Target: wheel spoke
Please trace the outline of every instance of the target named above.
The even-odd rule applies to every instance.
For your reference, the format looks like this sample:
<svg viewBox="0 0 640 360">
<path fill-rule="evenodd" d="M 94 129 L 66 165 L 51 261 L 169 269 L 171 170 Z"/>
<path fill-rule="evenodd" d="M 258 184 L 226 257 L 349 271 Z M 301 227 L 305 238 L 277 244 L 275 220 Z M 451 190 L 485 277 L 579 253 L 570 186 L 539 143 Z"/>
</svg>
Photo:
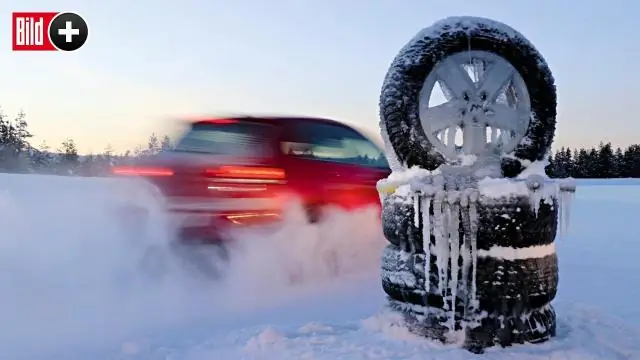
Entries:
<svg viewBox="0 0 640 360">
<path fill-rule="evenodd" d="M 446 88 L 445 93 L 446 95 L 446 90 L 450 91 L 458 99 L 462 99 L 465 93 L 471 95 L 475 93 L 475 84 L 464 69 L 451 59 L 447 59 L 438 65 L 436 70 L 438 77 L 441 81 L 441 84 Z"/>
<path fill-rule="evenodd" d="M 449 101 L 454 100 L 456 96 L 455 95 L 451 90 L 447 88 L 446 84 L 441 80 L 439 80 L 437 81 L 444 96 L 447 101 Z"/>
<path fill-rule="evenodd" d="M 447 135 L 447 141 L 446 145 L 452 149 L 456 150 L 455 149 L 456 134 L 458 129 L 458 126 L 452 126 L 448 128 Z"/>
<path fill-rule="evenodd" d="M 419 116 L 423 125 L 424 130 L 433 133 L 438 132 L 452 126 L 461 124 L 462 118 L 459 110 L 459 106 L 456 101 L 450 101 L 433 107 L 421 109 Z"/>
<path fill-rule="evenodd" d="M 496 143 L 498 138 L 498 129 L 496 128 L 491 128 L 490 141 L 492 143 Z"/>
<path fill-rule="evenodd" d="M 509 83 L 513 76 L 513 69 L 509 64 L 499 61 L 492 65 L 484 74 L 483 79 L 478 90 L 478 94 L 486 93 L 486 102 L 491 103 L 495 101 L 505 86 Z"/>
<path fill-rule="evenodd" d="M 524 111 L 503 105 L 496 104 L 492 107 L 492 111 L 488 112 L 485 116 L 486 122 L 488 126 L 505 131 L 512 131 L 520 135 L 524 135 L 523 132 L 524 126 L 530 114 Z"/>
<path fill-rule="evenodd" d="M 463 128 L 463 150 L 465 154 L 479 154 L 484 148 L 486 144 L 486 131 L 483 126 L 475 125 L 468 125 Z"/>
</svg>

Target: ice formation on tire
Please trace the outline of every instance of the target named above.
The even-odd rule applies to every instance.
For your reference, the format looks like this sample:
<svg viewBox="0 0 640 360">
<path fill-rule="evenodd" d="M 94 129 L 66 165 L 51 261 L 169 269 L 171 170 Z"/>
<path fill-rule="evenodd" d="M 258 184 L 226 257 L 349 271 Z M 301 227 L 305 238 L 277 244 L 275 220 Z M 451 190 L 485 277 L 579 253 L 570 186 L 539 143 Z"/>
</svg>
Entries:
<svg viewBox="0 0 640 360">
<path fill-rule="evenodd" d="M 554 242 L 559 224 L 561 234 L 569 223 L 570 206 L 575 184 L 570 181 L 550 180 L 544 172 L 545 160 L 555 134 L 556 114 L 556 93 L 554 79 L 543 57 L 523 35 L 506 25 L 489 19 L 472 17 L 450 17 L 422 30 L 403 47 L 393 61 L 384 80 L 380 98 L 380 129 L 393 174 L 379 182 L 377 187 L 381 195 L 385 233 L 391 244 L 384 250 L 382 271 L 383 289 L 389 296 L 391 306 L 404 312 L 422 334 L 445 341 L 462 329 L 466 337 L 464 346 L 469 349 L 526 341 L 544 341 L 555 334 L 555 312 L 550 304 L 557 291 L 557 259 Z M 513 140 L 509 145 L 481 144 L 488 126 L 493 140 L 497 134 L 490 119 L 501 86 L 517 92 L 513 97 L 525 100 L 507 104 L 525 112 L 508 112 L 500 122 Z M 467 60 L 460 57 L 466 51 L 491 68 L 510 68 L 507 77 L 489 70 L 481 82 L 466 77 Z M 444 112 L 431 112 L 429 95 L 435 78 L 448 96 Z M 456 147 L 449 131 L 446 142 L 437 136 L 445 126 L 463 130 L 463 146 Z M 494 86 L 490 96 L 480 90 L 486 81 Z M 459 79 L 463 85 L 450 85 L 448 78 Z"/>
<path fill-rule="evenodd" d="M 557 204 L 562 210 L 558 212 L 561 223 L 566 226 L 569 221 L 570 207 L 575 187 L 574 181 L 552 181 L 544 175 L 534 173 L 523 179 L 484 178 L 478 182 L 478 187 L 455 190 L 448 190 L 448 185 L 438 172 L 431 176 L 431 181 L 425 181 L 425 171 L 414 170 L 395 173 L 388 178 L 379 181 L 378 187 L 384 187 L 392 183 L 411 195 L 414 211 L 414 226 L 421 227 L 425 260 L 424 268 L 425 280 L 423 291 L 427 294 L 433 291 L 445 299 L 444 309 L 447 316 L 447 328 L 451 331 L 455 330 L 455 311 L 461 298 L 466 302 L 464 318 L 470 322 L 463 326 L 478 326 L 480 318 L 470 316 L 478 307 L 477 286 L 476 282 L 479 257 L 500 258 L 510 260 L 542 257 L 555 252 L 555 246 L 532 246 L 528 248 L 501 247 L 488 250 L 479 250 L 477 245 L 478 217 L 477 205 L 515 197 L 528 197 L 533 211 L 537 214 L 540 203 Z M 435 283 L 431 283 L 431 258 L 438 272 L 434 275 Z M 459 236 L 461 223 L 464 229 L 463 236 Z M 416 250 L 412 246 L 411 253 Z M 544 167 L 535 165 L 539 169 Z M 462 264 L 458 266 L 461 258 Z M 432 235 L 434 240 L 431 244 Z"/>
</svg>

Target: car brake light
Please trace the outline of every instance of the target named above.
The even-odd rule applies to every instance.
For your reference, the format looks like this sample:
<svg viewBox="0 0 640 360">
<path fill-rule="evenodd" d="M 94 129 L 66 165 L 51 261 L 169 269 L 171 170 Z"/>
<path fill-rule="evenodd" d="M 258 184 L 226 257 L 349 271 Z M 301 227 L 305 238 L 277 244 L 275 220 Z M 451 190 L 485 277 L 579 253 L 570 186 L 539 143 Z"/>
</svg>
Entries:
<svg viewBox="0 0 640 360">
<path fill-rule="evenodd" d="M 238 179 L 238 178 L 247 179 L 283 180 L 285 178 L 285 174 L 284 170 L 280 168 L 266 167 L 230 166 L 221 166 L 220 168 L 204 170 L 206 175 L 220 177 Z"/>
<path fill-rule="evenodd" d="M 163 168 L 139 167 L 119 166 L 121 167 L 113 167 L 112 173 L 116 175 L 141 176 L 171 176 L 175 174 L 171 169 Z"/>
<path fill-rule="evenodd" d="M 216 118 L 212 119 L 209 119 L 198 121 L 198 123 L 203 123 L 222 124 L 233 124 L 238 122 L 238 120 L 225 118 Z"/>
</svg>

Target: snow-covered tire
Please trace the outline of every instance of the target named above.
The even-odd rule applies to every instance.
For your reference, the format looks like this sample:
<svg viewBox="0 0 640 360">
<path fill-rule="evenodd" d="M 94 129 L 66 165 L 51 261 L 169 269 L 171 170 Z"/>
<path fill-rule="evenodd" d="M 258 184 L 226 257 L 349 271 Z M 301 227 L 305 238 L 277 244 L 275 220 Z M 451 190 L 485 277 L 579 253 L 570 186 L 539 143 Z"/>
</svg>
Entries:
<svg viewBox="0 0 640 360">
<path fill-rule="evenodd" d="M 541 307 L 551 302 L 557 294 L 558 280 L 558 260 L 556 254 L 551 254 L 544 257 L 521 260 L 508 260 L 488 258 L 478 258 L 477 289 L 477 297 L 480 302 L 480 308 L 492 314 L 502 313 L 505 309 L 509 309 L 509 313 L 503 315 L 507 316 L 514 312 L 520 312 Z"/>
<path fill-rule="evenodd" d="M 414 208 L 411 199 L 393 194 L 386 196 L 382 204 L 382 221 L 383 233 L 385 237 L 390 243 L 399 247 L 406 251 L 411 251 L 413 244 L 420 244 L 423 242 L 416 237 L 421 236 L 420 229 L 414 226 Z"/>
<path fill-rule="evenodd" d="M 380 125 L 386 133 L 397 157 L 407 168 L 416 165 L 432 171 L 443 162 L 443 157 L 435 152 L 432 145 L 425 135 L 419 116 L 419 95 L 425 80 L 437 63 L 454 54 L 470 50 L 489 52 L 501 57 L 511 64 L 519 73 L 527 87 L 530 97 L 532 116 L 525 135 L 513 152 L 516 158 L 530 161 L 543 160 L 553 141 L 556 123 L 556 90 L 553 76 L 542 56 L 526 38 L 518 32 L 504 24 L 492 20 L 472 17 L 460 17 L 453 19 L 445 19 L 424 30 L 403 47 L 392 63 L 383 83 L 380 100 Z M 522 163 L 510 157 L 503 157 L 502 162 L 502 169 L 505 176 L 514 177 L 524 169 Z"/>
<path fill-rule="evenodd" d="M 474 329 L 469 329 L 466 338 L 465 347 L 473 352 L 482 352 L 482 349 L 495 345 L 508 346 L 513 344 L 534 343 L 540 343 L 548 340 L 556 335 L 557 326 L 555 308 L 550 304 L 546 304 L 540 307 L 529 309 L 525 311 L 519 316 L 512 316 L 504 317 L 499 315 L 491 314 L 482 320 L 481 326 Z"/>
<path fill-rule="evenodd" d="M 487 256 L 478 258 L 477 272 L 478 296 L 482 309 L 492 313 L 498 312 L 505 308 L 527 310 L 541 307 L 547 304 L 555 298 L 558 285 L 558 261 L 554 246 L 558 225 L 558 204 L 556 200 L 551 203 L 541 200 L 537 211 L 531 207 L 530 198 L 525 196 L 480 201 L 478 208 L 478 251 L 488 251 L 493 247 L 508 249 L 514 255 L 516 249 L 526 253 L 528 249 L 538 249 L 530 252 L 536 253 L 534 257 L 510 257 L 508 253 L 504 258 Z"/>
<path fill-rule="evenodd" d="M 484 349 L 495 345 L 508 346 L 513 344 L 534 343 L 543 342 L 555 336 L 557 328 L 555 310 L 552 305 L 548 304 L 539 308 L 531 309 L 525 312 L 520 316 L 504 317 L 491 314 L 482 319 L 481 326 L 466 329 L 464 348 L 474 353 L 483 353 Z M 448 330 L 445 325 L 447 320 L 444 314 L 432 311 L 424 312 L 422 307 L 408 306 L 402 302 L 391 299 L 388 304 L 390 308 L 403 314 L 408 328 L 413 333 L 444 342 L 448 341 L 446 334 Z"/>
<path fill-rule="evenodd" d="M 496 199 L 481 199 L 478 209 L 479 220 L 478 225 L 478 239 L 484 239 L 478 242 L 478 248 L 482 250 L 488 250 L 493 246 L 519 248 L 552 244 L 556 238 L 558 227 L 557 217 L 558 213 L 558 201 L 550 203 L 542 199 L 537 210 L 532 208 L 531 199 L 527 196 L 514 196 Z"/>
<path fill-rule="evenodd" d="M 415 305 L 424 305 L 425 301 L 424 299 L 425 293 L 423 286 L 424 282 L 424 274 L 422 277 L 416 270 L 420 265 L 420 261 L 424 262 L 424 256 L 409 253 L 394 245 L 387 245 L 384 249 L 382 254 L 381 269 L 382 289 L 392 299 Z"/>
<path fill-rule="evenodd" d="M 506 309 L 510 311 L 523 312 L 546 305 L 556 297 L 558 283 L 558 261 L 553 246 L 557 231 L 557 202 L 548 203 L 541 201 L 537 211 L 531 207 L 529 197 L 522 196 L 499 199 L 482 199 L 478 205 L 478 220 L 477 245 L 479 254 L 476 273 L 477 295 L 481 309 L 491 313 L 498 313 Z M 409 195 L 404 196 L 393 194 L 384 205 L 382 215 L 386 237 L 391 243 L 382 253 L 382 283 L 384 291 L 393 299 L 419 305 L 440 307 L 444 298 L 429 291 L 425 297 L 424 251 L 421 224 L 414 225 L 414 209 Z M 495 258 L 490 251 L 494 247 L 520 249 L 533 247 L 546 246 L 546 250 L 539 248 L 539 257 L 525 258 Z M 429 284 L 437 284 L 435 256 L 429 258 L 431 270 Z M 435 246 L 433 234 L 429 242 Z M 462 277 L 461 271 L 458 278 Z"/>
</svg>

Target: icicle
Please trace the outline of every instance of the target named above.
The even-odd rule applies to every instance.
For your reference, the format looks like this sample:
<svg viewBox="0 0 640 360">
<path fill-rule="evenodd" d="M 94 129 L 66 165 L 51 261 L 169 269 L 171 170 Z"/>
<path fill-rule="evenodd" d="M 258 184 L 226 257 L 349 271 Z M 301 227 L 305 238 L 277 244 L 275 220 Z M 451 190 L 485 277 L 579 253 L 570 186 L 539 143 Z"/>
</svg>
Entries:
<svg viewBox="0 0 640 360">
<path fill-rule="evenodd" d="M 564 230 L 563 232 L 564 226 L 564 194 L 562 191 L 560 186 L 556 186 L 556 194 L 555 198 L 557 202 L 557 209 L 558 227 L 560 232 L 560 236 L 564 236 Z"/>
<path fill-rule="evenodd" d="M 566 233 L 567 232 L 570 225 L 570 219 L 572 203 L 573 201 L 574 193 L 570 192 L 565 192 L 564 195 L 563 203 L 564 225 L 564 233 Z"/>
<path fill-rule="evenodd" d="M 443 266 L 443 295 L 446 295 L 446 290 L 449 286 L 449 282 L 450 278 L 449 276 L 450 242 L 450 226 L 451 212 L 450 205 L 447 201 L 446 195 L 447 193 L 445 190 L 442 205 L 443 203 L 442 218 L 443 223 L 442 228 L 443 232 L 442 237 L 442 242 L 443 260 L 442 258 Z M 445 303 L 445 309 L 448 304 Z"/>
<path fill-rule="evenodd" d="M 530 199 L 532 210 L 535 214 L 536 218 L 538 216 L 540 207 L 540 204 L 542 200 L 542 197 L 539 191 L 534 190 L 530 195 Z"/>
<path fill-rule="evenodd" d="M 561 204 L 559 211 L 560 215 L 560 219 L 561 225 L 560 223 L 561 235 L 563 236 L 567 233 L 570 223 L 570 219 L 571 207 L 573 199 L 574 193 L 570 191 L 564 191 L 563 192 L 561 188 L 561 194 L 559 199 L 559 203 Z"/>
<path fill-rule="evenodd" d="M 448 197 L 448 192 L 445 191 L 443 201 L 443 224 L 442 228 L 443 232 L 443 251 L 444 255 L 443 259 L 444 269 L 443 300 L 444 304 L 443 308 L 448 311 L 450 311 L 449 306 L 447 291 L 449 289 L 450 273 L 449 275 L 450 265 L 449 267 L 450 262 L 451 248 L 450 249 L 451 212 L 451 208 Z"/>
<path fill-rule="evenodd" d="M 543 192 L 544 194 L 543 187 L 545 182 L 543 176 L 537 175 L 531 175 L 525 179 L 526 184 L 530 191 L 530 196 L 529 198 L 531 207 L 536 216 L 538 216 L 540 204 L 544 197 Z"/>
<path fill-rule="evenodd" d="M 476 282 L 477 280 L 477 238 L 478 222 L 477 203 L 479 196 L 478 192 L 475 191 L 470 194 L 469 203 L 469 212 L 470 230 L 469 239 L 471 250 L 472 265 L 471 286 L 471 306 L 475 309 L 477 309 L 477 286 Z"/>
<path fill-rule="evenodd" d="M 462 194 L 460 200 L 460 205 L 464 231 L 463 233 L 461 250 L 462 262 L 462 269 L 461 273 L 462 279 L 462 288 L 466 292 L 465 297 L 463 319 L 467 319 L 468 315 L 469 285 L 468 280 L 471 261 L 471 257 L 469 239 L 470 239 L 469 214 L 468 210 L 469 206 L 469 198 L 471 189 L 466 189 Z"/>
<path fill-rule="evenodd" d="M 417 191 L 414 194 L 414 219 L 413 224 L 414 222 L 414 227 L 418 228 L 421 225 L 419 224 L 420 218 L 420 212 L 419 214 L 420 206 L 420 195 Z"/>
<path fill-rule="evenodd" d="M 455 314 L 458 284 L 459 259 L 460 253 L 459 241 L 460 211 L 460 194 L 456 191 L 450 191 L 447 199 L 450 211 L 449 226 L 449 234 L 451 247 L 450 249 L 451 271 L 451 280 L 450 284 L 451 300 L 451 315 L 449 319 L 450 323 L 450 330 L 455 330 Z"/>
<path fill-rule="evenodd" d="M 430 288 L 430 271 L 431 251 L 430 247 L 431 229 L 430 209 L 431 205 L 431 200 L 430 196 L 424 196 L 422 199 L 422 230 L 423 246 L 425 254 L 425 290 L 428 295 Z"/>
<path fill-rule="evenodd" d="M 434 226 L 435 248 L 436 263 L 438 272 L 438 292 L 442 295 L 444 295 L 445 284 L 447 279 L 448 251 L 448 244 L 443 232 L 444 228 L 443 206 L 443 202 L 445 194 L 444 189 L 436 193 L 433 201 L 434 215 Z"/>
</svg>

